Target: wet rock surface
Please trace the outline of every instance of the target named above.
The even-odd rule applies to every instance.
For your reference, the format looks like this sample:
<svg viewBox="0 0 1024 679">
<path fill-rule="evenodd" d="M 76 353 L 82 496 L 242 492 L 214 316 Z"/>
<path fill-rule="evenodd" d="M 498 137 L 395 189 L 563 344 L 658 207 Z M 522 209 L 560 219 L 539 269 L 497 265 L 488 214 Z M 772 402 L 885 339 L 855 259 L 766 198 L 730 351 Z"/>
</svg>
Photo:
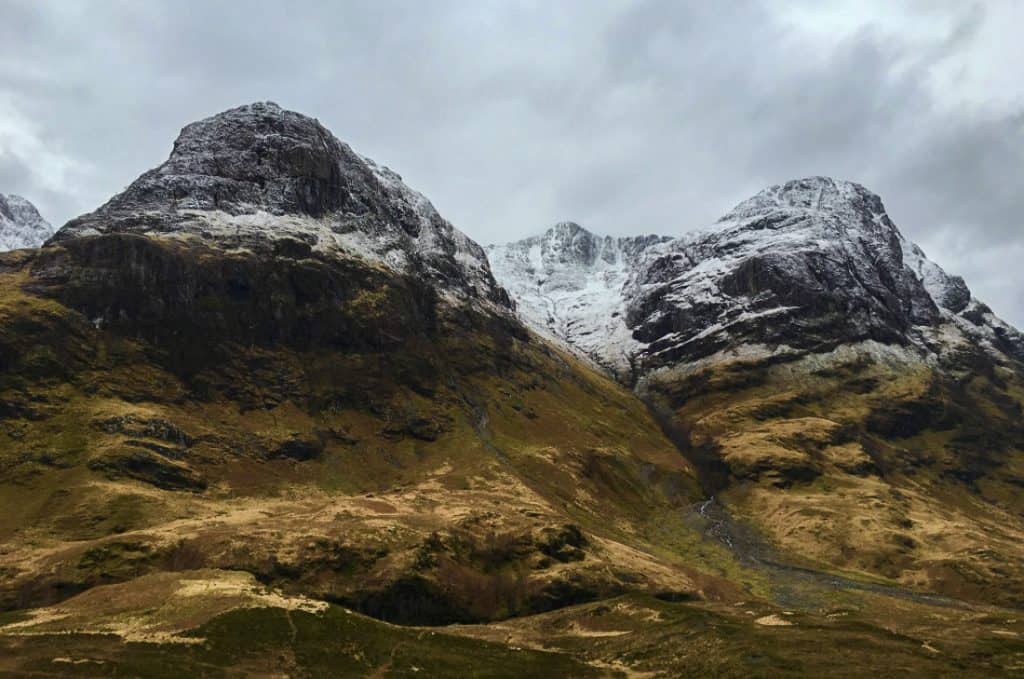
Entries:
<svg viewBox="0 0 1024 679">
<path fill-rule="evenodd" d="M 180 243 L 131 234 L 112 234 L 64 240 L 43 249 L 31 265 L 33 288 L 83 313 L 96 327 L 154 341 L 168 349 L 170 359 L 189 366 L 212 355 L 212 348 L 227 343 L 305 348 L 323 346 L 354 349 L 400 345 L 408 336 L 429 336 L 437 330 L 437 290 L 408 277 L 390 274 L 357 261 L 323 256 L 301 260 L 270 258 L 247 252 L 225 254 L 202 243 Z"/>
<path fill-rule="evenodd" d="M 127 445 L 89 461 L 89 468 L 103 473 L 111 479 L 128 477 L 154 486 L 164 490 L 199 491 L 206 490 L 207 482 L 187 465 L 173 460 L 158 452 L 143 447 Z"/>
</svg>

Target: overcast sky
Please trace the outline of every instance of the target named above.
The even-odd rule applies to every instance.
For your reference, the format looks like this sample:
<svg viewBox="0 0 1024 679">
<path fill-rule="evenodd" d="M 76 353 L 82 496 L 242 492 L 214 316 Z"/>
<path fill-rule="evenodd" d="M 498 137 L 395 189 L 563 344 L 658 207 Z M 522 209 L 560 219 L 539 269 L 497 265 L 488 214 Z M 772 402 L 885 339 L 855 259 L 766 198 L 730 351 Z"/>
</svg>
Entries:
<svg viewBox="0 0 1024 679">
<path fill-rule="evenodd" d="M 1024 2 L 910 2 L 683 2 L 679 0 L 518 2 L 411 0 L 407 2 L 156 2 L 0 0 L 0 192 L 24 194 L 56 225 L 96 207 L 164 158 L 184 124 L 243 103 L 266 99 L 318 118 L 353 148 L 395 169 L 458 227 L 484 244 L 538 233 L 557 220 L 572 219 L 601 234 L 654 232 L 673 235 L 708 225 L 737 202 L 769 184 L 819 174 L 858 181 L 881 195 L 895 223 L 950 272 L 963 275 L 978 297 L 1020 328 L 1024 319 Z"/>
</svg>

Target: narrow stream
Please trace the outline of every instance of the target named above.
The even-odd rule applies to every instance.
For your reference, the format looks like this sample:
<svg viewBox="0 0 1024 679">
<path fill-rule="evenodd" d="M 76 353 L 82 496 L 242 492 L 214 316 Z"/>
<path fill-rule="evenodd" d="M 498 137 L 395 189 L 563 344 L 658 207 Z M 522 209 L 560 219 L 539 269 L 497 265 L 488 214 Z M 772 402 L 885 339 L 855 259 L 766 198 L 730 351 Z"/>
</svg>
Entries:
<svg viewBox="0 0 1024 679">
<path fill-rule="evenodd" d="M 687 432 L 681 428 L 670 409 L 642 388 L 636 387 L 636 392 L 664 433 L 695 468 L 707 499 L 690 506 L 683 517 L 708 539 L 719 543 L 729 550 L 741 565 L 762 574 L 768 579 L 773 599 L 781 606 L 808 609 L 819 609 L 829 596 L 838 591 L 856 591 L 869 592 L 929 605 L 945 607 L 971 608 L 970 604 L 943 596 L 920 592 L 896 586 L 864 582 L 787 562 L 784 556 L 752 528 L 735 520 L 716 499 L 717 493 L 728 485 L 728 469 L 716 452 L 693 447 Z"/>
<path fill-rule="evenodd" d="M 687 522 L 698 527 L 706 538 L 716 541 L 726 547 L 742 565 L 765 575 L 769 581 L 773 597 L 779 605 L 798 608 L 820 608 L 823 596 L 838 591 L 864 591 L 929 605 L 945 607 L 970 608 L 969 604 L 943 596 L 919 592 L 895 586 L 860 581 L 814 569 L 787 563 L 778 551 L 753 530 L 732 518 L 724 507 L 713 496 L 686 509 Z"/>
</svg>

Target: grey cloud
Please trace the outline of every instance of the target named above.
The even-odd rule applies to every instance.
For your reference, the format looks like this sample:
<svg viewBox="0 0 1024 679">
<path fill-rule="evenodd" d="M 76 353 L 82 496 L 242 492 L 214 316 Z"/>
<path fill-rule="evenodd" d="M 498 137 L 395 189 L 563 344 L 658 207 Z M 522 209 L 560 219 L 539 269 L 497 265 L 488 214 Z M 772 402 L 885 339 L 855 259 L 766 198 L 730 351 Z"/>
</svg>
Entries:
<svg viewBox="0 0 1024 679">
<path fill-rule="evenodd" d="M 0 155 L 0 186 L 6 187 L 2 193 L 16 193 L 32 188 L 30 180 L 31 174 L 30 168 L 21 160 L 11 155 Z"/>
<path fill-rule="evenodd" d="M 768 184 L 815 173 L 857 180 L 881 194 L 900 227 L 949 270 L 964 275 L 977 294 L 1010 320 L 1024 326 L 1024 274 L 1011 258 L 1024 252 L 1020 172 L 1024 145 L 1020 110 L 996 110 L 934 87 L 936 72 L 957 76 L 966 60 L 976 54 L 995 5 L 923 2 L 904 5 L 905 25 L 886 24 L 866 10 L 841 31 L 814 36 L 788 20 L 785 9 L 822 6 L 818 3 L 641 1 L 629 4 L 607 0 L 555 3 L 457 2 L 299 3 L 95 2 L 89 4 L 0 0 L 0 127 L 5 101 L 27 119 L 44 147 L 75 162 L 74 186 L 62 193 L 44 185 L 36 171 L 19 187 L 56 223 L 93 208 L 165 157 L 183 124 L 240 103 L 268 99 L 317 117 L 354 148 L 394 168 L 461 228 L 482 243 L 523 237 L 559 219 L 574 219 L 601 233 L 678 233 L 708 225 L 735 203 Z M 1012 69 L 1023 55 L 1015 43 L 988 66 Z M 947 28 L 921 37 L 921 27 L 944 22 Z M 846 16 L 849 4 L 832 9 L 832 17 Z M 16 171 L 0 164 L 0 182 Z"/>
</svg>

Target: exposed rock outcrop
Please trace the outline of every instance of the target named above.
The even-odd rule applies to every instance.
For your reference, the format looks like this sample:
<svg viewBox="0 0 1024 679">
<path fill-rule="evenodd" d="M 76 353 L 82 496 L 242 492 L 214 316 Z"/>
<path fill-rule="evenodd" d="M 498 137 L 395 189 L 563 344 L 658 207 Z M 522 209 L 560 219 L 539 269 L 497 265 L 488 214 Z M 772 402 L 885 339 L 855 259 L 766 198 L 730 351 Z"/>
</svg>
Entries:
<svg viewBox="0 0 1024 679">
<path fill-rule="evenodd" d="M 507 304 L 507 297 L 495 284 L 482 248 L 443 219 L 425 197 L 406 186 L 399 175 L 354 152 L 316 120 L 268 102 L 238 107 L 184 127 L 167 161 L 142 176 L 96 211 L 68 222 L 51 240 L 56 243 L 95 235 L 132 234 L 200 241 L 218 249 L 304 259 L 316 252 L 333 258 L 351 256 L 379 263 L 397 272 L 418 274 L 451 295 Z"/>
<path fill-rule="evenodd" d="M 814 176 L 769 188 L 738 205 L 711 227 L 674 239 L 647 236 L 631 239 L 601 239 L 576 226 L 559 225 L 541 237 L 489 248 L 499 281 L 512 292 L 527 323 L 579 349 L 630 382 L 656 369 L 694 363 L 723 352 L 762 356 L 829 351 L 840 345 L 871 341 L 904 348 L 926 359 L 978 344 L 998 356 L 1024 357 L 1024 336 L 994 316 L 987 307 L 973 298 L 962 278 L 948 275 L 902 235 L 888 216 L 880 198 L 858 184 Z"/>
<path fill-rule="evenodd" d="M 628 376 L 632 361 L 643 345 L 634 339 L 626 317 L 626 303 L 623 288 L 641 263 L 645 252 L 653 246 L 669 242 L 671 238 L 652 235 L 620 238 L 596 236 L 573 222 L 562 222 L 547 230 L 544 234 L 503 245 L 488 245 L 487 253 L 496 276 L 514 299 L 521 315 L 537 332 L 567 342 L 621 377 Z"/>
</svg>

